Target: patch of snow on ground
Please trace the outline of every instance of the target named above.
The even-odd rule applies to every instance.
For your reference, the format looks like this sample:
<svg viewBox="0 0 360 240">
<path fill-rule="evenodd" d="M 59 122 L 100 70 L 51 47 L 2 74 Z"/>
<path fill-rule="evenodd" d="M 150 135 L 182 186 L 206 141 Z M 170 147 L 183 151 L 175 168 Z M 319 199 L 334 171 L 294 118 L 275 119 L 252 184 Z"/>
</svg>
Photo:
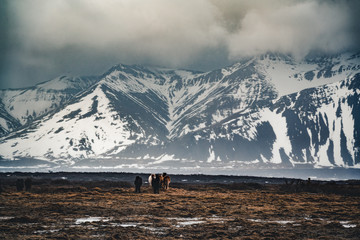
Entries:
<svg viewBox="0 0 360 240">
<path fill-rule="evenodd" d="M 354 228 L 358 226 L 355 224 L 350 224 L 350 222 L 348 221 L 340 221 L 340 224 L 345 228 Z"/>
<path fill-rule="evenodd" d="M 75 224 L 81 224 L 91 222 L 96 222 L 103 221 L 105 222 L 110 220 L 109 218 L 99 217 L 88 217 L 84 218 L 80 218 L 76 219 Z"/>
<path fill-rule="evenodd" d="M 284 225 L 285 224 L 292 224 L 296 222 L 292 220 L 271 220 L 255 219 L 247 219 L 250 221 L 260 223 L 276 223 Z"/>
<path fill-rule="evenodd" d="M 194 225 L 205 223 L 207 221 L 202 220 L 202 218 L 198 218 L 196 217 L 194 218 L 167 218 L 170 220 L 176 220 L 177 224 L 176 227 L 180 227 Z"/>
</svg>

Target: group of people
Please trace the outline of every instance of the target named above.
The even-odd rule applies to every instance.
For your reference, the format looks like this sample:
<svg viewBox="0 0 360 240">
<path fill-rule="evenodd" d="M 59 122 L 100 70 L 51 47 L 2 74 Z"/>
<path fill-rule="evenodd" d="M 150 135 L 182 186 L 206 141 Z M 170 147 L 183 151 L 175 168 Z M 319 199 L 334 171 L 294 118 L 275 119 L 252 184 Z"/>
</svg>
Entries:
<svg viewBox="0 0 360 240">
<path fill-rule="evenodd" d="M 165 190 L 166 190 L 169 188 L 170 180 L 171 182 L 170 176 L 169 176 L 165 173 L 161 174 L 151 174 L 148 179 L 149 184 L 153 189 L 154 194 L 159 194 L 161 188 Z M 136 176 L 134 183 L 135 187 L 135 191 L 136 193 L 140 193 L 141 191 L 140 189 L 142 185 L 142 179 L 140 176 Z"/>
</svg>

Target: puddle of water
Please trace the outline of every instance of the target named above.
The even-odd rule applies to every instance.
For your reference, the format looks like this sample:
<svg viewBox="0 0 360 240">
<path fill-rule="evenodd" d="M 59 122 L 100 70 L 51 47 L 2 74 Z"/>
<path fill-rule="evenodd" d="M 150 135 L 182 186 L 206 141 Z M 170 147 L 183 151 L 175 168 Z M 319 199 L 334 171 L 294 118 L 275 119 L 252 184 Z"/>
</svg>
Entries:
<svg viewBox="0 0 360 240">
<path fill-rule="evenodd" d="M 177 221 L 177 225 L 174 226 L 178 227 L 189 226 L 191 225 L 202 224 L 206 222 L 207 221 L 202 220 L 202 218 L 198 218 L 197 217 L 193 218 L 167 218 L 170 220 L 175 220 Z"/>
<path fill-rule="evenodd" d="M 80 224 L 84 223 L 93 222 L 103 221 L 105 222 L 110 220 L 109 218 L 101 217 L 88 217 L 84 218 L 80 218 L 76 219 L 75 224 Z"/>
<path fill-rule="evenodd" d="M 177 222 L 179 223 L 175 226 L 178 227 L 187 226 L 201 224 L 205 223 L 207 221 L 184 221 L 182 222 Z"/>
<path fill-rule="evenodd" d="M 126 224 L 119 224 L 119 226 L 124 227 L 136 227 L 139 225 L 137 223 L 133 224 L 129 223 L 124 223 Z"/>
<path fill-rule="evenodd" d="M 50 230 L 38 230 L 33 233 L 37 234 L 41 234 L 52 233 L 60 231 L 60 229 L 54 229 Z"/>
<path fill-rule="evenodd" d="M 264 220 L 258 219 L 248 219 L 249 221 L 256 222 L 266 222 Z"/>
<path fill-rule="evenodd" d="M 211 217 L 206 219 L 212 222 L 219 223 L 224 223 L 225 221 L 229 221 L 233 220 L 233 219 L 222 217 L 215 215 L 214 215 Z"/>
<path fill-rule="evenodd" d="M 295 223 L 295 221 L 287 220 L 278 220 L 276 221 L 269 221 L 271 222 L 275 222 L 276 223 L 285 225 L 286 224 L 291 224 Z"/>
<path fill-rule="evenodd" d="M 224 223 L 225 221 L 229 221 L 233 219 L 221 217 L 216 215 L 212 215 L 211 217 L 203 217 L 185 218 L 177 218 L 179 217 L 167 218 L 170 220 L 176 220 L 177 224 L 176 223 L 176 227 L 180 227 L 192 225 L 203 224 L 207 222 L 208 221 L 215 223 Z"/>
<path fill-rule="evenodd" d="M 260 219 L 248 219 L 249 221 L 261 223 L 276 223 L 284 225 L 287 224 L 291 224 L 295 223 L 295 221 L 289 220 L 273 220 L 269 221 Z"/>
<path fill-rule="evenodd" d="M 355 224 L 350 224 L 350 222 L 348 221 L 340 221 L 340 224 L 345 228 L 354 228 L 358 226 Z"/>
<path fill-rule="evenodd" d="M 99 228 L 94 226 L 89 225 L 87 226 L 83 226 L 79 224 L 74 224 L 76 225 L 69 225 L 69 228 L 84 228 L 92 230 L 95 230 Z"/>
<path fill-rule="evenodd" d="M 152 233 L 161 234 L 165 234 L 165 231 L 171 228 L 165 227 L 157 227 L 159 228 L 148 226 L 142 226 L 145 225 L 152 225 L 152 223 L 148 223 L 134 222 L 127 222 L 125 223 L 110 223 L 111 226 L 116 227 L 125 227 L 123 228 L 130 227 L 136 227 L 148 230 L 152 232 Z"/>
<path fill-rule="evenodd" d="M 95 235 L 90 236 L 97 239 L 103 239 L 105 236 L 105 234 L 97 234 Z"/>
<path fill-rule="evenodd" d="M 322 218 L 314 218 L 308 217 L 304 217 L 305 220 L 311 221 L 315 220 L 324 221 L 326 220 Z"/>
<path fill-rule="evenodd" d="M 166 218 L 170 220 L 183 221 L 197 221 L 203 219 L 198 217 L 190 218 L 185 218 L 173 217 L 171 218 Z"/>
<path fill-rule="evenodd" d="M 261 223 L 276 223 L 284 225 L 287 224 L 293 224 L 293 226 L 301 226 L 301 224 L 291 220 L 274 220 L 268 221 L 260 219 L 248 219 L 249 221 Z M 345 228 L 354 228 L 358 226 L 355 224 L 350 224 L 350 221 L 339 221 L 340 224 Z M 327 221 L 325 219 L 319 218 L 318 220 L 322 221 L 326 221 L 328 223 L 331 223 L 335 221 Z M 308 221 L 310 221 L 314 220 L 314 219 L 307 217 L 303 218 Z"/>
<path fill-rule="evenodd" d="M 126 223 L 111 223 L 111 226 L 118 227 L 136 227 L 141 224 L 139 223 L 132 222 L 128 222 Z"/>
<path fill-rule="evenodd" d="M 139 227 L 150 231 L 153 233 L 160 234 L 165 234 L 165 231 L 171 228 L 163 227 L 158 227 L 160 228 L 153 227 L 141 226 Z"/>
</svg>

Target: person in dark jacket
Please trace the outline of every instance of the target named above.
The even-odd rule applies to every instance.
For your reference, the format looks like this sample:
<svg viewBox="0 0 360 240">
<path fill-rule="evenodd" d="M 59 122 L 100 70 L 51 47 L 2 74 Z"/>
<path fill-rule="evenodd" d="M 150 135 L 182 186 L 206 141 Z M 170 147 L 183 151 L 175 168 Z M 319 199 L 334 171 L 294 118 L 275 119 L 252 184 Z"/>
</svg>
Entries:
<svg viewBox="0 0 360 240">
<path fill-rule="evenodd" d="M 153 176 L 152 183 L 152 185 L 154 193 L 155 194 L 159 194 L 159 192 L 161 185 L 161 177 L 160 179 L 161 175 L 160 174 L 156 174 L 154 178 Z"/>
<path fill-rule="evenodd" d="M 140 176 L 136 176 L 134 183 L 135 185 L 135 193 L 140 193 L 140 189 L 142 185 L 142 178 Z"/>
</svg>

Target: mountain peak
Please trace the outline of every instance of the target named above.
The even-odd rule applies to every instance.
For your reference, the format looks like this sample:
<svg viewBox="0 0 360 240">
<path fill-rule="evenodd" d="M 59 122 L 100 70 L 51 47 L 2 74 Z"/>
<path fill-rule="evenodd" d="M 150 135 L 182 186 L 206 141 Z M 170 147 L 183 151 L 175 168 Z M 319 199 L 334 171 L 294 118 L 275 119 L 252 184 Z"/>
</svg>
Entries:
<svg viewBox="0 0 360 240">
<path fill-rule="evenodd" d="M 116 164 L 133 163 L 156 167 L 169 162 L 183 166 L 225 167 L 234 168 L 249 166 L 286 166 L 291 167 L 305 164 L 317 167 L 326 166 L 358 166 L 360 161 L 357 151 L 360 147 L 360 141 L 357 131 L 360 121 L 358 117 L 358 86 L 360 70 L 359 58 L 343 55 L 325 59 L 296 61 L 284 55 L 269 54 L 265 56 L 249 58 L 225 68 L 203 73 L 185 70 L 178 70 L 119 64 L 113 67 L 100 77 L 88 78 L 63 76 L 22 91 L 1 91 L 0 116 L 4 136 L 1 140 L 0 155 L 5 159 L 30 157 L 58 163 L 62 161 L 68 164 L 89 164 L 90 159 L 102 162 L 111 158 Z M 23 129 L 15 130 L 21 124 Z"/>
</svg>

